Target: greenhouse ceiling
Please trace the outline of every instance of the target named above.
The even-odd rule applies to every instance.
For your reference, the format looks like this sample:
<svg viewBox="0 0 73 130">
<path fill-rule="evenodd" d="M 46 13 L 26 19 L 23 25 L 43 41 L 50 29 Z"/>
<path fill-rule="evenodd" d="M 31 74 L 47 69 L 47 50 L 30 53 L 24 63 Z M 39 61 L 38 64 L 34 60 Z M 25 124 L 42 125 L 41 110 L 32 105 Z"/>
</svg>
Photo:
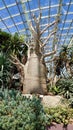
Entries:
<svg viewBox="0 0 73 130">
<path fill-rule="evenodd" d="M 14 34 L 16 32 L 20 33 L 18 34 L 23 34 L 30 39 L 32 36 L 31 32 L 30 31 L 29 22 L 32 22 L 32 24 L 35 28 L 35 23 L 33 18 L 33 14 L 38 18 L 41 13 L 40 28 L 41 30 L 49 24 L 58 19 L 59 19 L 59 23 L 58 23 L 52 27 L 51 27 L 46 30 L 44 35 L 42 35 L 42 39 L 46 39 L 46 38 L 49 34 L 52 31 L 50 30 L 57 29 L 56 34 L 53 35 L 49 40 L 47 46 L 55 41 L 56 41 L 58 45 L 65 44 L 66 42 L 66 44 L 70 43 L 71 40 L 73 35 L 73 0 L 0 0 L 0 29 L 2 29 L 4 31 Z"/>
</svg>

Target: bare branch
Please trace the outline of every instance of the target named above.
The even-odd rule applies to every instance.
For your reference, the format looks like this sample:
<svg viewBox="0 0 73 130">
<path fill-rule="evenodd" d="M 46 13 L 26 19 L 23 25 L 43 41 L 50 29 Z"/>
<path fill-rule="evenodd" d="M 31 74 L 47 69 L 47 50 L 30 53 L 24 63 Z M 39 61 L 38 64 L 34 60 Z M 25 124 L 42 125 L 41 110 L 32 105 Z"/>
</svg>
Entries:
<svg viewBox="0 0 73 130">
<path fill-rule="evenodd" d="M 25 42 L 24 44 L 29 48 L 29 45 Z"/>
<path fill-rule="evenodd" d="M 56 31 L 52 31 L 54 32 L 50 33 L 44 43 L 44 45 L 43 43 L 41 47 L 44 47 L 47 43 L 47 42 L 50 38 L 52 35 L 56 33 Z"/>
<path fill-rule="evenodd" d="M 33 26 L 32 25 L 31 21 L 29 24 L 29 28 L 32 33 L 32 34 L 37 35 L 37 34 Z"/>
<path fill-rule="evenodd" d="M 16 62 L 20 62 L 19 61 L 16 55 L 10 55 L 12 59 L 16 61 Z"/>
<path fill-rule="evenodd" d="M 45 62 L 46 63 L 48 63 L 56 60 L 55 56 L 53 59 L 52 57 L 52 59 Z"/>
<path fill-rule="evenodd" d="M 38 18 L 33 14 L 33 18 L 36 25 L 34 28 L 35 30 L 36 28 L 36 32 L 39 37 L 40 34 L 40 26 L 38 25 L 40 25 L 41 13 Z"/>
<path fill-rule="evenodd" d="M 33 13 L 32 16 L 36 24 L 37 24 L 37 19 L 35 15 Z"/>
<path fill-rule="evenodd" d="M 23 65 L 19 60 L 16 55 L 11 55 L 12 61 L 10 58 L 11 63 L 15 64 L 16 65 L 21 65 L 19 66 L 24 67 L 24 63 Z"/>
<path fill-rule="evenodd" d="M 55 46 L 54 50 L 57 51 L 57 44 L 55 44 Z"/>
<path fill-rule="evenodd" d="M 47 57 L 56 53 L 55 49 L 54 51 L 47 53 L 43 56 L 43 58 Z"/>
<path fill-rule="evenodd" d="M 38 18 L 38 23 L 40 23 L 41 17 L 42 13 L 41 15 L 41 11 Z"/>
<path fill-rule="evenodd" d="M 32 16 L 36 24 L 39 24 L 40 22 L 41 17 L 41 13 L 40 13 L 38 18 L 36 18 L 36 17 L 33 13 Z"/>
<path fill-rule="evenodd" d="M 59 20 L 58 20 L 56 21 L 55 21 L 48 25 L 41 31 L 40 35 L 41 35 L 45 32 L 44 31 L 48 30 L 46 29 L 48 28 L 59 22 Z"/>
<path fill-rule="evenodd" d="M 10 59 L 9 60 L 10 62 L 15 65 L 16 65 L 20 64 L 13 61 Z"/>
<path fill-rule="evenodd" d="M 44 55 L 43 54 L 43 58 L 47 57 L 56 53 L 57 49 L 57 45 L 55 45 L 54 51 L 47 53 Z"/>
</svg>

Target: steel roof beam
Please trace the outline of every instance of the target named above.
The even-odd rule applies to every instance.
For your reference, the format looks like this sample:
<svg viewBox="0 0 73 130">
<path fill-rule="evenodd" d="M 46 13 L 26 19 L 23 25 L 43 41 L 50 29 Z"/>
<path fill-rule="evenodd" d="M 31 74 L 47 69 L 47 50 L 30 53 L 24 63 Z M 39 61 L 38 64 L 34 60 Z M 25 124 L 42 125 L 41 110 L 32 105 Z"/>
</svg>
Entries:
<svg viewBox="0 0 73 130">
<path fill-rule="evenodd" d="M 21 2 L 18 2 L 14 3 L 7 5 L 7 9 L 8 8 L 15 6 L 17 6 L 17 4 L 21 4 Z M 6 7 L 4 6 L 5 7 L 0 7 L 0 10 L 4 10 Z M 28 2 L 26 1 L 22 1 L 22 3 Z M 27 0 L 30 1 L 32 0 Z"/>
<path fill-rule="evenodd" d="M 49 9 L 51 7 L 51 8 L 55 8 L 59 6 L 59 5 L 60 4 L 55 4 L 57 5 L 51 5 L 50 7 L 48 6 L 44 7 L 40 7 L 41 10 Z M 31 12 L 34 12 L 39 11 L 39 8 L 38 8 L 31 10 Z M 68 3 L 64 4 L 62 4 L 62 6 L 68 6 L 70 4 Z M 29 13 L 29 11 L 25 11 L 25 13 Z M 71 5 L 73 5 L 73 2 L 71 2 Z M 60 5 L 61 6 L 61 3 Z"/>
<path fill-rule="evenodd" d="M 9 16 L 8 17 L 2 18 L 3 20 L 6 20 L 12 17 L 13 18 L 17 16 L 20 16 L 20 13 L 18 13 L 13 15 L 11 15 L 11 17 Z M 41 19 L 49 18 L 48 16 L 42 16 Z M 50 18 L 57 16 L 57 14 L 54 14 L 54 15 L 50 15 Z M 69 16 L 71 14 L 73 15 L 73 12 L 70 12 L 68 13 Z M 66 15 L 66 13 L 63 14 L 63 16 Z M 24 12 L 23 13 L 21 13 L 21 15 L 24 14 Z M 28 20 L 30 22 L 31 20 Z M 70 20 L 67 20 L 67 21 L 70 21 Z M 27 21 L 25 21 L 25 24 Z M 61 14 L 62 15 L 62 14 Z M 32 20 L 33 20 L 33 19 Z M 1 20 L 0 20 L 1 21 Z"/>
</svg>

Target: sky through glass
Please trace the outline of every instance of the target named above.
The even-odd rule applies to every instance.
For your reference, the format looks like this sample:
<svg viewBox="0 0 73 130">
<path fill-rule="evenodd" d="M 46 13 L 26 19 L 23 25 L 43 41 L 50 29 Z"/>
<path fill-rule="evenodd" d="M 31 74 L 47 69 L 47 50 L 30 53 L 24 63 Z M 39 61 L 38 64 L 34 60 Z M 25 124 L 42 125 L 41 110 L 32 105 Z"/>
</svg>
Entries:
<svg viewBox="0 0 73 130">
<path fill-rule="evenodd" d="M 31 35 L 31 32 L 30 34 L 28 23 L 31 21 L 34 27 L 35 25 L 35 24 L 32 17 L 32 14 L 35 14 L 36 17 L 38 17 L 40 13 L 42 14 L 40 24 L 40 29 L 42 29 L 48 24 L 52 22 L 58 18 L 60 19 L 60 21 L 57 25 L 57 34 L 56 32 L 57 42 L 58 44 L 62 44 L 69 43 L 73 36 L 73 0 L 0 0 L 0 29 L 2 29 L 4 31 L 14 34 L 16 32 L 20 33 L 18 34 L 23 34 L 29 37 L 30 39 Z M 46 30 L 44 35 L 42 35 L 42 39 L 45 39 L 51 31 L 52 30 L 56 27 L 54 26 L 52 27 L 50 27 L 47 31 Z M 51 37 L 49 41 L 48 40 L 48 45 L 52 42 L 54 41 L 55 36 L 52 36 L 52 40 Z"/>
</svg>

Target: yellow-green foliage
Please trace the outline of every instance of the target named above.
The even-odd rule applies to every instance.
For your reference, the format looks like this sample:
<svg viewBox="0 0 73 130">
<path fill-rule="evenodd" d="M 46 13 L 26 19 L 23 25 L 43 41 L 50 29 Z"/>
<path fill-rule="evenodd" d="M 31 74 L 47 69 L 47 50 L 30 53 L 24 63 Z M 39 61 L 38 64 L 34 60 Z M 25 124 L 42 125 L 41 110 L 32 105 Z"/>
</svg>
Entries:
<svg viewBox="0 0 73 130">
<path fill-rule="evenodd" d="M 55 108 L 45 108 L 45 110 L 48 115 L 48 120 L 49 118 L 48 123 L 51 124 L 53 122 L 60 123 L 58 124 L 64 123 L 62 124 L 67 125 L 69 122 L 70 124 L 73 119 L 73 109 L 72 108 L 64 107 L 57 107 Z"/>
</svg>

